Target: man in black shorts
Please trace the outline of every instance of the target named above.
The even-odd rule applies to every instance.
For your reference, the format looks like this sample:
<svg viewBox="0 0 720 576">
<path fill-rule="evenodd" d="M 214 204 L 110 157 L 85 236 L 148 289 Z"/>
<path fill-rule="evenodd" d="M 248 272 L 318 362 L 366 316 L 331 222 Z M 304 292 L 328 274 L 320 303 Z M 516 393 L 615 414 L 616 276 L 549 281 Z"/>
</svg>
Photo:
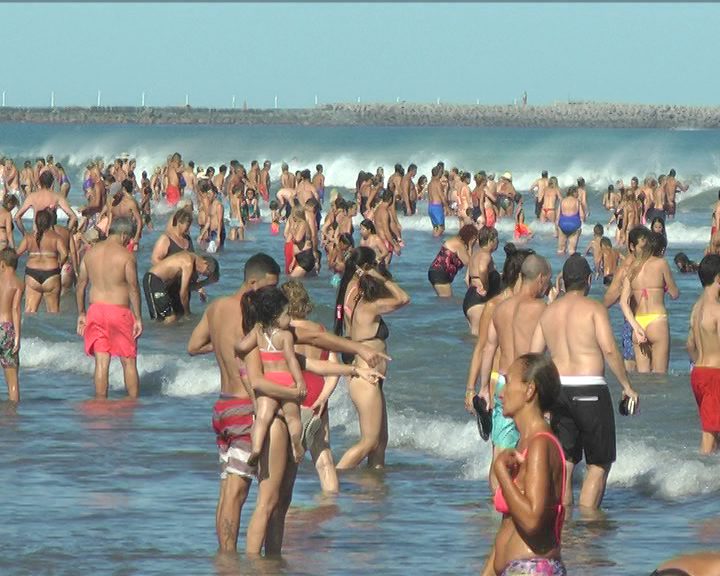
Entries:
<svg viewBox="0 0 720 576">
<path fill-rule="evenodd" d="M 603 304 L 587 297 L 593 272 L 585 257 L 576 254 L 569 257 L 563 268 L 563 278 L 566 294 L 549 305 L 540 318 L 531 345 L 531 352 L 543 353 L 546 347 L 558 369 L 562 384 L 560 397 L 551 411 L 551 425 L 563 448 L 567 462 L 568 481 L 564 498 L 564 505 L 572 505 L 572 472 L 584 453 L 587 469 L 579 500 L 580 507 L 599 508 L 603 498 L 608 474 L 616 456 L 615 425 L 612 400 L 604 376 L 606 362 L 622 387 L 624 396 L 631 397 L 637 404 L 638 396 L 631 386 L 622 359 L 615 342 L 607 311 Z"/>
<path fill-rule="evenodd" d="M 167 324 L 175 321 L 179 315 L 190 314 L 190 290 L 197 290 L 208 284 L 216 282 L 219 278 L 219 264 L 214 258 L 207 256 L 199 256 L 190 252 L 183 251 L 172 255 L 162 260 L 155 265 L 145 274 L 142 284 L 151 318 Z M 198 275 L 206 276 L 204 280 L 198 281 Z"/>
</svg>

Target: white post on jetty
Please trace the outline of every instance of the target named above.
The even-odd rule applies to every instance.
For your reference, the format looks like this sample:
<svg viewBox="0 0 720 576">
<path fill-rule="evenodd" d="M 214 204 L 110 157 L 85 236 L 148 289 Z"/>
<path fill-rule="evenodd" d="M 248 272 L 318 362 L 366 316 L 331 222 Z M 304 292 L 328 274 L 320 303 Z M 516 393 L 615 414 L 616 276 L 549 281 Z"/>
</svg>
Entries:
<svg viewBox="0 0 720 576">
<path fill-rule="evenodd" d="M 5 107 L 6 97 L 6 91 L 3 91 L 2 94 L 2 107 Z"/>
<path fill-rule="evenodd" d="M 357 103 L 360 103 L 361 101 L 360 97 L 357 98 Z"/>
<path fill-rule="evenodd" d="M 234 94 L 232 97 L 232 106 L 233 110 L 235 107 L 236 97 Z"/>
<path fill-rule="evenodd" d="M 318 97 L 319 96 L 315 95 L 315 106 L 319 105 L 318 104 Z"/>
<path fill-rule="evenodd" d="M 479 97 L 477 100 L 476 98 L 476 105 L 479 105 L 480 103 Z"/>
<path fill-rule="evenodd" d="M 186 94 L 185 105 L 186 107 L 189 106 L 189 96 L 190 95 Z"/>
<path fill-rule="evenodd" d="M 274 108 L 277 109 L 278 107 L 278 98 L 277 94 L 274 98 Z"/>
<path fill-rule="evenodd" d="M 97 95 L 97 107 L 99 108 L 101 105 L 101 92 L 102 91 L 98 90 Z"/>
<path fill-rule="evenodd" d="M 440 105 L 440 99 L 438 96 L 437 101 L 437 105 Z"/>
<path fill-rule="evenodd" d="M 399 97 L 400 96 L 396 97 L 396 103 L 399 103 L 400 99 Z"/>
<path fill-rule="evenodd" d="M 142 92 L 141 95 L 141 106 L 144 107 L 145 107 L 145 92 Z"/>
<path fill-rule="evenodd" d="M 55 106 L 55 96 L 54 91 L 51 91 L 51 108 L 54 108 Z"/>
</svg>

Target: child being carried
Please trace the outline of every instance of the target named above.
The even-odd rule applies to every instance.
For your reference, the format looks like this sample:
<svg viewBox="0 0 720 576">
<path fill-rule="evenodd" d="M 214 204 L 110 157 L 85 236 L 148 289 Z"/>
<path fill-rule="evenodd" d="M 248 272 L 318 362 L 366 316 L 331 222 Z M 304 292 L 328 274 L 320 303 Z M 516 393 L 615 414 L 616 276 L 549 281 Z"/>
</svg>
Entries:
<svg viewBox="0 0 720 576">
<path fill-rule="evenodd" d="M 301 367 L 294 351 L 295 337 L 289 329 L 288 300 L 282 290 L 273 286 L 267 286 L 255 291 L 248 292 L 242 296 L 243 319 L 246 335 L 236 346 L 237 351 L 246 354 L 258 347 L 263 365 L 264 378 L 280 386 L 296 389 L 295 399 L 280 399 L 255 391 L 256 414 L 252 432 L 252 452 L 247 462 L 251 465 L 257 464 L 269 429 L 276 412 L 281 406 L 291 439 L 294 458 L 298 463 L 304 455 L 299 400 L 305 396 L 306 390 Z"/>
</svg>

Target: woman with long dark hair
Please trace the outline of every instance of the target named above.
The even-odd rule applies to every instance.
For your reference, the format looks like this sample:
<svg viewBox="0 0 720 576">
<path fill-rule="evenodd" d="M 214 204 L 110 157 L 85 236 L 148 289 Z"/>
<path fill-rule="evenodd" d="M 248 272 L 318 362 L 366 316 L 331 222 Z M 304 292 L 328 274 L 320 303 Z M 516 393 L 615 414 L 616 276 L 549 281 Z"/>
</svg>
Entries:
<svg viewBox="0 0 720 576">
<path fill-rule="evenodd" d="M 355 249 L 348 260 L 338 293 L 335 330 L 338 335 L 348 334 L 350 338 L 382 353 L 387 353 L 386 342 L 389 336 L 389 329 L 381 316 L 395 311 L 409 303 L 411 299 L 386 272 L 384 276 L 377 268 L 374 250 L 364 247 Z M 372 383 L 359 375 L 350 379 L 348 386 L 351 398 L 358 412 L 361 439 L 347 451 L 338 462 L 337 469 L 347 469 L 356 467 L 367 457 L 369 467 L 384 468 L 388 438 L 386 401 L 383 390 L 383 379 Z M 343 361 L 358 367 L 369 367 L 360 357 L 343 355 Z M 384 376 L 387 368 L 385 361 L 373 367 Z"/>
<path fill-rule="evenodd" d="M 58 313 L 61 289 L 61 268 L 67 259 L 68 253 L 62 238 L 59 234 L 52 229 L 53 217 L 49 210 L 41 210 L 36 214 L 35 223 L 36 231 L 25 235 L 18 248 L 18 257 L 28 251 L 28 258 L 25 269 L 26 294 L 25 299 L 25 312 L 30 313 L 36 313 L 43 298 L 48 313 Z"/>
</svg>

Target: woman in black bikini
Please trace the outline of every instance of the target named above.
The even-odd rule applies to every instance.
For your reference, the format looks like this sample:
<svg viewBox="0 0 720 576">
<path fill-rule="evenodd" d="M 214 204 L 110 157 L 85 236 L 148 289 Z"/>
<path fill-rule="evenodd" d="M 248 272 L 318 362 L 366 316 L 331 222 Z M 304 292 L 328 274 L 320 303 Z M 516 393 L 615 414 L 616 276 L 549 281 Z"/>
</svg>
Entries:
<svg viewBox="0 0 720 576">
<path fill-rule="evenodd" d="M 354 342 L 360 342 L 382 353 L 387 352 L 386 341 L 389 336 L 389 330 L 381 315 L 393 312 L 411 302 L 409 296 L 389 277 L 384 276 L 377 270 L 374 253 L 371 248 L 361 247 L 354 250 L 348 262 L 338 294 L 336 321 L 336 333 L 347 332 Z M 370 382 L 361 377 L 352 377 L 348 384 L 350 396 L 358 412 L 361 439 L 344 454 L 337 465 L 337 470 L 355 468 L 367 457 L 369 467 L 382 468 L 385 463 L 385 452 L 388 440 L 386 404 L 381 379 L 378 383 Z M 364 368 L 369 366 L 360 358 L 356 356 L 352 361 L 355 366 Z M 387 365 L 383 362 L 373 368 L 385 375 Z M 343 361 L 347 362 L 349 358 L 343 355 Z"/>
<path fill-rule="evenodd" d="M 194 247 L 189 232 L 191 226 L 193 221 L 193 215 L 191 211 L 184 209 L 179 209 L 173 216 L 166 229 L 165 233 L 160 235 L 153 248 L 151 259 L 151 264 L 155 265 L 169 256 L 184 251 L 194 252 Z"/>
<path fill-rule="evenodd" d="M 290 277 L 297 278 L 303 277 L 314 270 L 316 262 L 312 242 L 311 232 L 305 214 L 305 210 L 301 207 L 294 207 L 291 218 L 288 222 L 287 240 L 293 242 L 293 257 L 289 269 Z"/>
<path fill-rule="evenodd" d="M 495 267 L 492 257 L 493 252 L 498 248 L 498 235 L 496 229 L 484 227 L 478 233 L 478 247 L 473 251 L 467 271 L 467 283 L 468 287 L 463 302 L 463 312 L 469 323 L 472 335 L 477 336 L 482 312 L 486 303 L 501 291 L 501 278 Z"/>
<path fill-rule="evenodd" d="M 49 210 L 42 210 L 37 213 L 35 222 L 36 230 L 35 234 L 26 234 L 19 246 L 17 252 L 19 256 L 28 251 L 28 258 L 25 269 L 26 295 L 26 301 L 25 312 L 30 313 L 36 313 L 44 296 L 47 313 L 58 314 L 61 289 L 61 268 L 67 259 L 68 254 L 61 236 L 52 229 L 53 218 Z"/>
</svg>

